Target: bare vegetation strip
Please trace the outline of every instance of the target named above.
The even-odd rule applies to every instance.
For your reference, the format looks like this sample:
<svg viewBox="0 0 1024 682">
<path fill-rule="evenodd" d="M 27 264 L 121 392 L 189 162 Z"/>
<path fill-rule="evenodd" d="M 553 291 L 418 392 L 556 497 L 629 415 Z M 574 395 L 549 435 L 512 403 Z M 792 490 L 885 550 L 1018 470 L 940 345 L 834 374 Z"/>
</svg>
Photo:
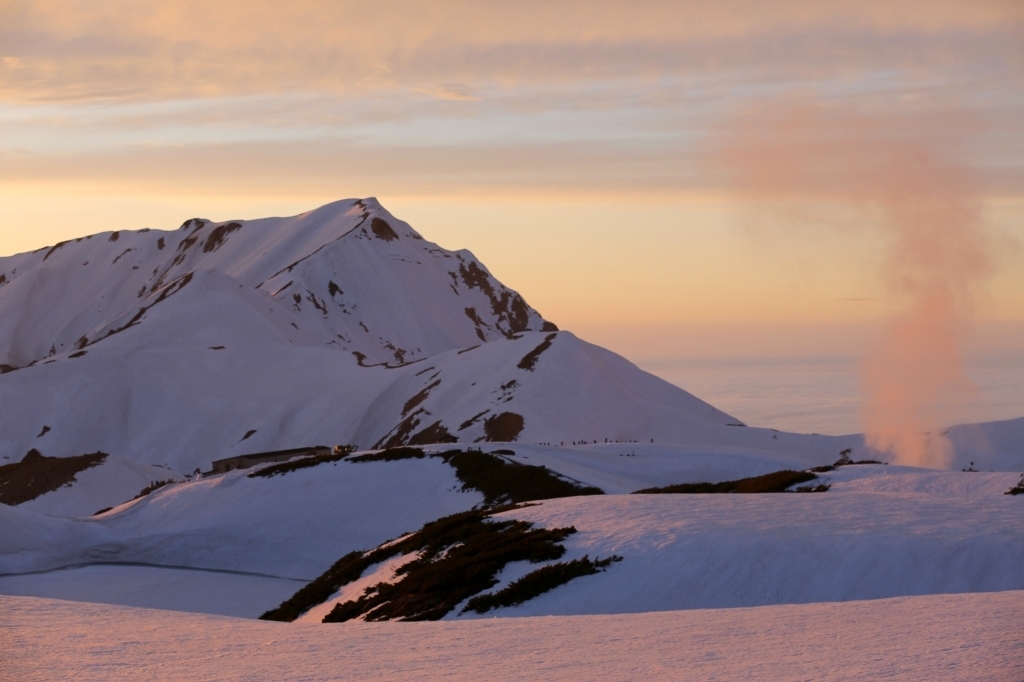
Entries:
<svg viewBox="0 0 1024 682">
<path fill-rule="evenodd" d="M 473 611 L 481 614 L 496 608 L 519 605 L 568 582 L 575 578 L 600 573 L 613 562 L 623 560 L 618 555 L 598 560 L 591 560 L 588 555 L 580 559 L 548 565 L 534 571 L 513 582 L 496 593 L 479 595 L 469 600 L 462 612 Z"/>
<path fill-rule="evenodd" d="M 0 504 L 17 505 L 35 499 L 44 494 L 58 489 L 75 481 L 78 473 L 103 463 L 109 455 L 102 452 L 71 457 L 47 457 L 32 448 L 20 462 L 0 466 Z"/>
<path fill-rule="evenodd" d="M 419 557 L 397 569 L 397 582 L 384 582 L 372 587 L 359 599 L 336 605 L 323 622 L 342 622 L 359 617 L 372 621 L 395 620 L 416 621 L 441 619 L 465 600 L 498 584 L 497 574 L 508 564 L 515 561 L 545 562 L 560 558 L 566 551 L 559 543 L 575 531 L 573 527 L 552 529 L 534 528 L 531 523 L 514 520 L 491 521 L 481 510 L 451 516 L 426 525 L 422 530 L 398 544 L 403 554 L 419 552 Z"/>
<path fill-rule="evenodd" d="M 350 462 L 394 461 L 404 459 L 421 459 L 425 457 L 438 457 L 453 467 L 465 490 L 477 490 L 485 496 L 485 506 L 490 506 L 575 496 L 604 494 L 600 488 L 585 485 L 562 477 L 545 467 L 522 464 L 479 450 L 451 450 L 440 453 L 426 453 L 420 448 L 400 447 L 350 458 Z M 501 452 L 512 454 L 508 449 Z"/>
<path fill-rule="evenodd" d="M 350 454 L 349 450 L 338 453 L 301 457 L 281 463 L 261 468 L 248 474 L 248 478 L 263 477 L 272 477 L 278 475 L 283 475 L 298 470 L 308 468 L 315 467 L 321 464 L 339 461 L 345 458 Z"/>
<path fill-rule="evenodd" d="M 639 490 L 633 494 L 696 494 L 719 493 L 784 493 L 794 485 L 816 480 L 817 474 L 806 471 L 783 470 L 760 476 L 716 483 L 701 482 L 680 484 L 664 487 Z M 800 492 L 823 492 L 828 486 L 819 486 L 815 488 L 800 489 Z"/>
</svg>

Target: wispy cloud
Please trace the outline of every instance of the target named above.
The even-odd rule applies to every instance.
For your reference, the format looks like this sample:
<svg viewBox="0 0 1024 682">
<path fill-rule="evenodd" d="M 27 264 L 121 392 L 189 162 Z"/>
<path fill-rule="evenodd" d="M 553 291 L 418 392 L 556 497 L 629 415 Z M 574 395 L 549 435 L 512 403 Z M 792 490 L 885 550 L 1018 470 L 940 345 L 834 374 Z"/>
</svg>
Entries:
<svg viewBox="0 0 1024 682">
<path fill-rule="evenodd" d="M 626 4 L 612 1 L 522 2 L 415 1 L 344 2 L 237 0 L 214 3 L 187 0 L 154 4 L 112 0 L 71 3 L 52 0 L 9 0 L 0 6 L 0 96 L 9 100 L 42 101 L 100 98 L 180 98 L 297 90 L 345 92 L 456 82 L 460 87 L 428 86 L 440 93 L 472 89 L 483 83 L 531 83 L 631 76 L 647 78 L 742 71 L 764 78 L 849 77 L 859 71 L 913 69 L 924 75 L 956 72 L 1013 78 L 1019 86 L 1024 55 L 1024 5 L 1011 1 L 808 2 L 792 0 L 769 3 L 733 0 L 715 3 L 649 0 Z"/>
<path fill-rule="evenodd" d="M 431 87 L 414 87 L 410 89 L 414 92 L 425 94 L 440 99 L 446 100 L 465 101 L 477 101 L 481 98 L 475 94 L 468 86 L 461 84 L 455 83 Z"/>
</svg>

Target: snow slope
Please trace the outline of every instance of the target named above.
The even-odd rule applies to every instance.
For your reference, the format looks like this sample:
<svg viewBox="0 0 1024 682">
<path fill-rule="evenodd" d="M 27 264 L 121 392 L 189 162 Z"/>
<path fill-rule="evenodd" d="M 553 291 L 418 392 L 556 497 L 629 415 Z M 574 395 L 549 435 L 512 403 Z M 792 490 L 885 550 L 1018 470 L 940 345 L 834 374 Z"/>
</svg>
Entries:
<svg viewBox="0 0 1024 682">
<path fill-rule="evenodd" d="M 193 218 L 174 231 L 145 230 L 103 233 L 0 260 L 0 442 L 2 461 L 18 461 L 32 447 L 49 456 L 70 456 L 101 450 L 117 461 L 166 468 L 175 479 L 209 467 L 213 460 L 246 453 L 314 445 L 354 444 L 360 447 L 445 440 L 572 444 L 624 440 L 677 446 L 686 453 L 742 452 L 760 461 L 826 464 L 850 447 L 856 457 L 871 457 L 858 436 L 830 438 L 744 428 L 736 419 L 607 351 L 560 331 L 497 280 L 467 251 L 447 251 L 430 243 L 371 199 L 339 201 L 295 217 L 215 223 Z M 1024 420 L 952 429 L 958 452 L 953 468 L 1024 469 Z M 44 513 L 75 515 L 118 504 L 142 487 L 126 467 L 106 466 L 101 473 L 110 482 L 83 481 L 34 502 L 30 508 Z"/>
<path fill-rule="evenodd" d="M 592 496 L 551 500 L 500 514 L 498 518 L 517 518 L 545 528 L 575 527 L 578 531 L 563 542 L 568 551 L 558 562 L 582 558 L 622 557 L 598 575 L 582 577 L 515 607 L 501 608 L 481 615 L 456 608 L 446 619 L 621 613 L 875 599 L 924 594 L 1024 590 L 1024 531 L 1021 498 L 1002 494 L 1017 482 L 1017 475 L 932 471 L 880 465 L 846 466 L 823 477 L 834 489 L 819 494 L 676 494 Z M 542 566 L 523 561 L 506 566 L 493 593 Z M 319 621 L 337 604 L 353 599 L 354 591 L 347 587 L 323 606 L 309 612 L 300 620 Z M 368 569 L 361 582 L 364 586 L 393 581 L 393 567 L 387 563 Z"/>
<path fill-rule="evenodd" d="M 958 469 L 972 466 L 980 471 L 993 471 L 1024 470 L 1024 417 L 1021 418 L 976 424 L 970 424 L 954 426 L 946 432 L 955 450 L 955 457 L 951 468 Z"/>
<path fill-rule="evenodd" d="M 453 469 L 436 457 L 390 462 L 335 462 L 271 477 L 249 477 L 249 469 L 170 485 L 99 516 L 77 519 L 52 518 L 26 511 L 27 505 L 0 508 L 12 521 L 0 529 L 0 539 L 20 525 L 42 524 L 52 530 L 37 534 L 40 540 L 24 547 L 15 542 L 0 544 L 0 573 L 47 570 L 90 562 L 126 562 L 248 572 L 311 580 L 342 555 L 352 550 L 369 549 L 444 515 L 473 508 L 484 501 L 478 491 L 463 492 Z M 690 450 L 654 444 L 608 444 L 564 448 L 513 443 L 489 445 L 487 451 L 512 449 L 511 460 L 542 466 L 615 494 L 683 482 L 731 480 L 786 468 L 806 468 L 806 461 L 731 448 L 695 448 Z M 446 445 L 426 449 L 444 450 Z M 999 474 L 1006 481 L 1013 475 Z"/>
<path fill-rule="evenodd" d="M 20 509 L 57 516 L 80 517 L 89 516 L 100 510 L 131 499 L 155 482 L 173 480 L 178 477 L 176 473 L 164 467 L 149 465 L 117 457 L 107 457 L 103 463 L 77 473 L 73 482 L 20 505 Z"/>
<path fill-rule="evenodd" d="M 316 342 L 363 354 L 369 363 L 399 363 L 545 326 L 545 321 L 516 294 L 497 282 L 468 251 L 448 252 L 425 240 L 408 225 L 396 219 L 372 199 L 338 201 L 296 217 L 217 223 L 199 219 L 188 220 L 176 231 L 145 230 L 103 233 L 0 260 L 0 363 L 19 368 L 95 344 L 133 322 L 146 327 L 148 312 L 186 286 L 188 277 L 211 270 L 264 295 L 262 301 L 292 312 L 282 322 L 295 324 Z"/>
<path fill-rule="evenodd" d="M 452 468 L 435 459 L 409 461 L 327 464 L 281 476 L 249 478 L 242 469 L 224 475 L 171 485 L 99 516 L 85 519 L 62 519 L 47 517 L 0 505 L 11 521 L 0 532 L 5 539 L 9 529 L 40 527 L 46 531 L 25 530 L 25 545 L 0 544 L 0 574 L 50 570 L 70 565 L 111 562 L 240 571 L 293 579 L 313 579 L 349 550 L 367 548 L 416 529 L 428 521 L 475 506 L 484 500 L 478 492 L 463 492 Z"/>
<path fill-rule="evenodd" d="M 845 493 L 777 495 L 647 495 L 551 500 L 507 515 L 551 527 L 575 526 L 580 531 L 565 542 L 570 551 L 562 558 L 620 556 L 624 558 L 599 575 L 583 577 L 522 605 L 492 612 L 499 616 L 594 614 L 874 599 L 898 596 L 1024 589 L 1024 529 L 1020 499 L 998 493 L 955 497 L 941 494 Z"/>
<path fill-rule="evenodd" d="M 575 526 L 579 532 L 567 538 L 565 559 L 623 556 L 600 575 L 579 578 L 520 606 L 488 613 L 498 616 L 594 614 L 872 599 L 920 594 L 1024 589 L 1024 526 L 1020 522 L 1024 497 L 1002 494 L 1019 481 L 1019 474 L 944 472 L 880 465 L 857 465 L 821 475 L 833 488 L 820 494 L 700 495 L 608 495 L 551 500 L 505 514 L 547 527 Z M 478 505 L 483 499 L 477 492 L 462 492 L 452 469 L 436 457 L 390 462 L 330 463 L 277 476 L 248 478 L 245 471 L 169 486 L 98 517 L 82 520 L 53 518 L 0 506 L 0 575 L 104 562 L 235 571 L 267 577 L 311 580 L 349 551 L 365 550 L 419 528 L 425 522 Z M 671 469 L 669 457 L 596 456 L 588 474 L 581 450 L 571 462 L 584 482 L 603 480 L 625 485 L 637 459 L 642 476 L 629 487 L 677 482 L 680 472 L 698 474 L 698 464 L 734 477 L 758 463 L 748 455 L 721 453 L 681 457 L 680 469 Z M 109 602 L 116 589 L 65 573 L 49 573 L 29 581 L 33 595 L 83 599 L 102 591 Z M 367 569 L 362 586 L 393 578 L 393 565 Z M 496 590 L 539 566 L 514 564 L 507 567 Z M 0 593 L 25 594 L 24 579 L 0 576 Z M 129 583 L 117 604 L 154 605 L 135 596 Z M 536 447 L 513 456 L 526 461 L 558 449 Z M 226 593 L 227 605 L 211 600 L 210 613 L 229 613 L 234 597 Z M 733 470 L 724 471 L 720 460 L 732 457 Z M 335 599 L 349 599 L 352 585 Z"/>
<path fill-rule="evenodd" d="M 4 671 L 22 681 L 61 679 L 92 680 L 266 680 L 421 679 L 668 680 L 872 680 L 914 681 L 927 679 L 1012 681 L 1024 678 L 1024 636 L 1018 624 L 1024 601 L 1022 591 L 987 594 L 939 595 L 872 601 L 597 616 L 506 619 L 448 623 L 350 623 L 330 626 L 287 624 L 20 597 L 0 597 L 4 618 L 0 626 L 7 643 Z"/>
<path fill-rule="evenodd" d="M 158 566 L 95 564 L 37 573 L 0 576 L 0 594 L 65 599 L 72 601 L 108 604 L 250 618 L 255 618 L 284 601 L 303 585 L 304 581 L 225 571 L 212 571 Z"/>
</svg>

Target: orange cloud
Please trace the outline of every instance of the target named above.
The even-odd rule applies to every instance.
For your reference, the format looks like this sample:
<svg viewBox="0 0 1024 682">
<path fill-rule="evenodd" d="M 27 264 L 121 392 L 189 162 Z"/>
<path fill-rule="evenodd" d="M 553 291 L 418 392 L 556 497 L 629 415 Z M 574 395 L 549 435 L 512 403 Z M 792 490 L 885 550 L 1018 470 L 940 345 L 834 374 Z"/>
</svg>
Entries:
<svg viewBox="0 0 1024 682">
<path fill-rule="evenodd" d="M 213 3 L 194 0 L 154 3 L 119 0 L 7 0 L 0 5 L 0 98 L 19 101 L 47 101 L 72 99 L 201 97 L 292 90 L 340 92 L 457 81 L 472 87 L 480 81 L 502 83 L 675 74 L 719 74 L 737 69 L 777 75 L 832 74 L 849 69 L 907 67 L 925 72 L 975 62 L 1020 80 L 1024 8 L 1019 2 L 931 0 L 823 3 L 798 0 L 770 3 L 734 0 L 714 3 L 653 0 L 624 3 L 604 0 L 556 2 L 401 1 L 351 2 L 240 0 Z"/>
</svg>

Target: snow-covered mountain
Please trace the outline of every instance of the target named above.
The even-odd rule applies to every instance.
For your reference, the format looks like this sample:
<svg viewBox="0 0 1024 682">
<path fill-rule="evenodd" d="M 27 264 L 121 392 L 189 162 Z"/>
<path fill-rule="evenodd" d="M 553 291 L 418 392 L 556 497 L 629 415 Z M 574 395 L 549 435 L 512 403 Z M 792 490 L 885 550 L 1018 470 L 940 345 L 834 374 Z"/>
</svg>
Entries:
<svg viewBox="0 0 1024 682">
<path fill-rule="evenodd" d="M 410 442 L 501 440 L 560 441 L 685 438 L 707 425 L 735 424 L 737 420 L 614 355 L 557 330 L 515 292 L 505 287 L 468 251 L 450 252 L 430 243 L 371 199 L 340 201 L 293 218 L 217 223 L 192 218 L 174 232 L 146 230 L 95 235 L 0 260 L 0 400 L 9 407 L 0 414 L 0 456 L 16 462 L 32 447 L 54 457 L 96 451 L 185 473 L 234 454 L 313 444 L 395 445 Z"/>
<path fill-rule="evenodd" d="M 262 614 L 305 622 L 371 616 L 375 598 L 385 605 L 448 598 L 443 618 L 616 613 L 870 599 L 932 593 L 1021 590 L 1020 470 L 1024 467 L 1024 419 L 954 427 L 946 433 L 957 449 L 956 471 L 940 472 L 852 461 L 876 458 L 859 436 L 802 435 L 751 427 L 614 354 L 556 328 L 466 251 L 449 252 L 427 241 L 371 199 L 338 202 L 293 218 L 220 223 L 191 219 L 176 231 L 111 232 L 0 260 L 0 502 L 0 548 L 0 592 L 255 617 Z M 234 455 L 316 445 L 355 444 L 361 450 L 197 477 L 188 474 Z M 817 494 L 683 494 L 678 485 L 781 477 L 788 481 L 773 492 L 809 490 Z M 450 588 L 416 590 L 435 579 Z M 472 579 L 475 593 L 452 597 Z M 466 610 L 479 599 L 493 610 Z"/>
<path fill-rule="evenodd" d="M 215 223 L 201 219 L 189 219 L 176 231 L 139 230 L 102 233 L 0 260 L 0 364 L 8 371 L 89 349 L 102 341 L 153 319 L 162 305 L 180 292 L 200 290 L 197 299 L 224 295 L 232 286 L 242 289 L 234 305 L 251 307 L 281 337 L 294 344 L 336 347 L 360 358 L 361 363 L 399 365 L 442 352 L 531 330 L 555 330 L 515 292 L 506 288 L 468 251 L 450 252 L 424 240 L 411 226 L 394 218 L 373 198 L 336 202 L 293 218 Z M 192 326 L 217 326 L 219 331 L 241 336 L 258 330 L 235 327 L 232 320 L 220 320 L 195 299 L 187 305 Z"/>
<path fill-rule="evenodd" d="M 753 428 L 608 351 L 559 330 L 491 274 L 470 252 L 442 250 L 386 211 L 375 199 L 343 200 L 295 217 L 222 222 L 191 218 L 175 231 L 145 230 L 102 233 L 0 260 L 0 465 L 17 462 L 32 448 L 48 456 L 67 457 L 100 451 L 110 455 L 101 465 L 82 473 L 76 483 L 27 504 L 44 513 L 84 514 L 119 503 L 155 470 L 177 479 L 229 456 L 301 446 L 351 444 L 363 449 L 409 444 L 488 441 L 564 445 L 629 441 L 681 446 L 686 452 L 731 450 L 771 461 L 797 460 L 808 465 L 831 463 L 847 448 L 857 457 L 868 456 L 860 437 L 806 436 Z M 1003 469 L 1019 467 L 1024 420 L 954 429 L 950 435 L 959 448 L 955 468 Z"/>
</svg>

